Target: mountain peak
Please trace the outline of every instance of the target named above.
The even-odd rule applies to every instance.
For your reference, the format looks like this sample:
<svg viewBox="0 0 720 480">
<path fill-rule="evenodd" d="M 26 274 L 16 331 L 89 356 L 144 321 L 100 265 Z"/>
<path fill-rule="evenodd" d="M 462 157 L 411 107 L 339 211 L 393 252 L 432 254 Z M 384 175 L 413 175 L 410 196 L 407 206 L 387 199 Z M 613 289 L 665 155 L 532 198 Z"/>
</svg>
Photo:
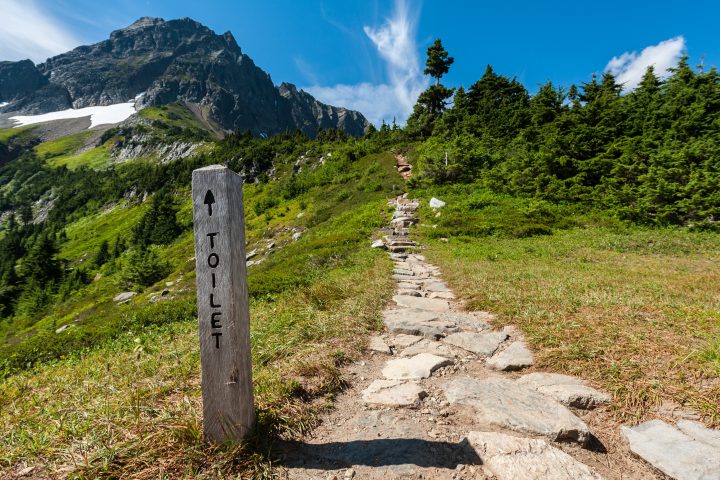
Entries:
<svg viewBox="0 0 720 480">
<path fill-rule="evenodd" d="M 8 72 L 23 72 L 22 77 L 35 86 L 29 88 L 13 85 L 0 74 L 0 101 L 9 103 L 3 110 L 31 114 L 44 113 L 57 110 L 124 103 L 144 92 L 138 107 L 162 105 L 179 101 L 190 106 L 194 112 L 230 131 L 250 131 L 257 135 L 300 129 L 312 137 L 318 129 L 339 128 L 353 135 L 362 135 L 369 124 L 361 114 L 323 104 L 290 83 L 275 87 L 269 75 L 254 64 L 248 56 L 243 54 L 232 33 L 217 34 L 207 27 L 189 18 L 166 21 L 162 18 L 142 17 L 127 27 L 112 32 L 109 39 L 93 45 L 83 46 L 52 58 L 39 66 L 14 64 L 2 68 Z"/>
</svg>

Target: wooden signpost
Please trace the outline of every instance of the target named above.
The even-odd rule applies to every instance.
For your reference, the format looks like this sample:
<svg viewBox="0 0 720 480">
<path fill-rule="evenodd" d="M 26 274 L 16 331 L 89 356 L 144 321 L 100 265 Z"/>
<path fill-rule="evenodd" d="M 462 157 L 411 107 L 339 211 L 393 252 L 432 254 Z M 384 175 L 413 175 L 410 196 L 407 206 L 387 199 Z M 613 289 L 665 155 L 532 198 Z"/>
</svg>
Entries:
<svg viewBox="0 0 720 480">
<path fill-rule="evenodd" d="M 240 176 L 223 166 L 215 165 L 192 171 L 192 186 L 196 263 L 196 273 L 202 388 L 204 434 L 207 439 L 215 442 L 236 441 L 248 436 L 252 430 L 255 420 L 251 366 L 249 312 L 247 282 L 242 182 Z"/>
</svg>

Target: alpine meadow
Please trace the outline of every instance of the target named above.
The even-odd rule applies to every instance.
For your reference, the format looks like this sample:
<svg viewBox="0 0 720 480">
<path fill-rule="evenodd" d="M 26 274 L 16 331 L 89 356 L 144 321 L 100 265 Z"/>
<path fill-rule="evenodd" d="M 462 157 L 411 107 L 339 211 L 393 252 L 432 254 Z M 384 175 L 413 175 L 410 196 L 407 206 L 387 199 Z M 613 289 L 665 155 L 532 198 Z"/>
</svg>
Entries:
<svg viewBox="0 0 720 480">
<path fill-rule="evenodd" d="M 454 80 L 468 50 L 451 48 L 439 26 L 420 48 L 420 66 L 412 83 L 396 71 L 370 103 L 388 102 L 379 92 L 415 88 L 405 116 L 377 118 L 340 101 L 359 85 L 340 84 L 337 105 L 329 105 L 329 87 L 278 86 L 240 47 L 232 33 L 219 34 L 195 20 L 143 17 L 97 43 L 55 52 L 44 62 L 0 60 L 0 479 L 124 479 L 229 478 L 346 479 L 689 479 L 720 478 L 720 75 L 713 65 L 695 66 L 685 50 L 666 68 L 649 61 L 632 86 L 610 67 L 573 84 L 564 79 L 531 85 L 484 63 L 470 82 Z M 205 319 L 196 266 L 205 261 L 196 248 L 198 211 L 225 215 L 219 186 L 197 192 L 193 172 L 212 165 L 225 166 L 242 179 L 245 245 L 229 244 L 228 257 L 245 251 L 240 277 L 211 287 L 233 292 L 232 308 L 248 308 L 250 352 L 252 387 L 250 433 L 217 441 L 208 436 L 209 376 L 204 368 L 213 351 L 201 351 L 203 324 L 232 329 L 243 317 Z M 363 29 L 392 69 L 407 58 L 387 49 L 404 46 L 391 36 L 393 19 L 421 11 L 420 5 L 398 1 L 388 30 Z M 20 25 L 19 2 L 9 0 L 7 10 Z M 222 377 L 225 386 L 237 382 L 237 372 L 218 372 Z M 209 305 L 219 308 L 217 289 Z"/>
</svg>

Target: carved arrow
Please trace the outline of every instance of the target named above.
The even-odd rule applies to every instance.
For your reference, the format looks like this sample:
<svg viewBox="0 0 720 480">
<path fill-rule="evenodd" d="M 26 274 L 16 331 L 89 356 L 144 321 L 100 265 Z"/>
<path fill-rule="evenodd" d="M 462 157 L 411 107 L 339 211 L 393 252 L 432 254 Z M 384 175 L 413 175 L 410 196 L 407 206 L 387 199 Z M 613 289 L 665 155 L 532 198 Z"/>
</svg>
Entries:
<svg viewBox="0 0 720 480">
<path fill-rule="evenodd" d="M 214 196 L 211 190 L 208 190 L 205 195 L 204 200 L 204 205 L 205 203 L 208 207 L 208 212 L 209 216 L 212 216 L 212 206 L 215 202 Z"/>
</svg>

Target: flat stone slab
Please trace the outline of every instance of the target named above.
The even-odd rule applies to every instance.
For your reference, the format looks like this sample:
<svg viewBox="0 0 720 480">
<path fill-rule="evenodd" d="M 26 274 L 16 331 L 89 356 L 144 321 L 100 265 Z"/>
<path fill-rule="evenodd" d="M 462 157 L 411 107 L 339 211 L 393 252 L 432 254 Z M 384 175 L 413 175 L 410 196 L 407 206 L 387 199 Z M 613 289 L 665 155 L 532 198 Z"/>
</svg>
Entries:
<svg viewBox="0 0 720 480">
<path fill-rule="evenodd" d="M 384 340 L 380 337 L 371 337 L 368 346 L 368 350 L 373 351 L 380 353 L 387 354 L 393 354 L 390 348 Z"/>
<path fill-rule="evenodd" d="M 519 370 L 526 367 L 532 366 L 534 362 L 532 353 L 528 349 L 523 341 L 517 340 L 511 344 L 504 350 L 496 354 L 486 361 L 487 366 L 494 369 L 504 371 L 510 371 Z"/>
<path fill-rule="evenodd" d="M 606 394 L 588 386 L 579 378 L 566 375 L 551 373 L 542 373 L 538 372 L 525 375 L 516 380 L 516 383 L 528 387 L 553 398 L 564 405 L 584 409 L 591 409 L 610 401 L 610 397 Z"/>
<path fill-rule="evenodd" d="M 660 420 L 652 420 L 633 427 L 622 426 L 621 431 L 630 444 L 630 450 L 637 455 L 665 474 L 677 480 L 704 480 L 720 478 L 720 450 L 715 446 L 700 439 L 703 435 L 693 436 Z"/>
<path fill-rule="evenodd" d="M 508 338 L 508 334 L 501 332 L 489 332 L 485 333 L 467 332 L 459 332 L 448 335 L 443 341 L 450 344 L 485 357 L 492 355 L 498 348 L 502 342 Z"/>
<path fill-rule="evenodd" d="M 418 406 L 423 398 L 427 396 L 427 392 L 416 383 L 399 380 L 385 380 L 379 379 L 372 382 L 362 393 L 363 402 L 367 404 L 404 407 L 413 407 Z"/>
<path fill-rule="evenodd" d="M 450 381 L 442 387 L 449 402 L 470 405 L 475 409 L 478 422 L 499 426 L 525 433 L 543 435 L 555 441 L 573 441 L 584 445 L 590 440 L 590 433 L 586 424 L 566 407 L 553 399 L 505 378 L 491 378 L 480 380 L 466 378 Z"/>
<path fill-rule="evenodd" d="M 400 349 L 406 348 L 424 339 L 422 336 L 402 334 L 399 334 L 394 336 L 388 340 L 391 346 Z"/>
<path fill-rule="evenodd" d="M 412 309 L 432 311 L 435 312 L 444 312 L 449 311 L 449 305 L 447 301 L 438 299 L 421 298 L 402 296 L 394 296 L 393 299 L 398 305 Z"/>
<path fill-rule="evenodd" d="M 518 479 L 529 480 L 600 480 L 602 477 L 585 465 L 577 461 L 571 456 L 540 439 L 522 438 L 495 432 L 470 432 L 467 439 L 480 458 L 485 468 L 499 480 L 514 480 Z"/>
<path fill-rule="evenodd" d="M 720 450 L 720 430 L 711 429 L 707 428 L 702 424 L 698 422 L 686 420 L 679 420 L 676 425 L 681 431 L 699 441 L 714 447 Z"/>
<path fill-rule="evenodd" d="M 417 283 L 407 282 L 402 282 L 398 283 L 397 288 L 403 290 L 418 290 L 422 287 Z"/>
<path fill-rule="evenodd" d="M 383 376 L 388 379 L 419 379 L 431 377 L 432 372 L 441 367 L 453 364 L 453 361 L 447 358 L 425 353 L 421 353 L 412 357 L 395 359 L 388 361 L 382 371 Z"/>
<path fill-rule="evenodd" d="M 444 320 L 450 321 L 462 327 L 481 331 L 486 330 L 490 330 L 491 326 L 486 322 L 494 317 L 486 312 L 455 313 L 445 313 L 440 317 Z"/>
<path fill-rule="evenodd" d="M 415 274 L 412 270 L 399 268 L 395 268 L 393 272 L 394 274 L 402 276 L 402 275 L 409 276 L 414 276 Z"/>
<path fill-rule="evenodd" d="M 396 294 L 398 295 L 402 295 L 416 297 L 423 297 L 422 293 L 418 290 L 404 289 L 399 289 Z"/>
<path fill-rule="evenodd" d="M 443 282 L 437 281 L 426 281 L 423 286 L 427 291 L 436 292 L 451 292 L 450 288 Z"/>
<path fill-rule="evenodd" d="M 443 357 L 452 358 L 457 356 L 448 346 L 438 341 L 428 340 L 424 339 L 404 349 L 400 354 L 401 357 L 413 356 L 422 353 L 428 353 Z"/>
<path fill-rule="evenodd" d="M 402 309 L 396 309 L 384 312 L 384 322 L 388 330 L 392 333 L 414 335 L 420 335 L 432 339 L 437 339 L 444 335 L 459 330 L 454 323 L 441 319 L 438 313 L 426 310 Z M 412 299 L 415 297 L 404 297 Z"/>
<path fill-rule="evenodd" d="M 431 292 L 428 296 L 428 298 L 435 299 L 435 298 L 439 299 L 450 300 L 455 299 L 455 295 L 451 292 Z"/>
</svg>

